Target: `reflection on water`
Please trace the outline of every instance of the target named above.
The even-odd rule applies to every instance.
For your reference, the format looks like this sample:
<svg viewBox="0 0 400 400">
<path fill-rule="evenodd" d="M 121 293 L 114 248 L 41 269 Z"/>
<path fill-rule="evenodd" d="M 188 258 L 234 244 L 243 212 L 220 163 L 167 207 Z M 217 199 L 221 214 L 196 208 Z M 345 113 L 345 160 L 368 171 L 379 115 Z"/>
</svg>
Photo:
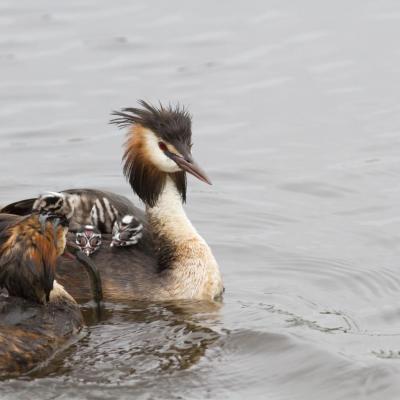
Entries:
<svg viewBox="0 0 400 400">
<path fill-rule="evenodd" d="M 99 318 L 89 305 L 83 305 L 88 326 L 86 336 L 29 376 L 0 383 L 0 399 L 138 398 L 361 399 L 398 399 L 400 394 L 400 290 L 399 259 L 400 94 L 397 89 L 399 60 L 398 44 L 400 5 L 394 1 L 281 2 L 276 0 L 245 2 L 168 2 L 73 0 L 67 2 L 3 0 L 0 5 L 0 121 L 0 173 L 1 203 L 29 197 L 45 190 L 59 190 L 74 187 L 97 187 L 132 196 L 122 176 L 120 159 L 123 135 L 107 124 L 111 110 L 134 105 L 137 98 L 185 103 L 194 115 L 194 153 L 215 184 L 209 188 L 189 178 L 188 212 L 196 227 L 211 245 L 220 264 L 227 289 L 223 305 L 179 304 L 108 303 Z"/>
<path fill-rule="evenodd" d="M 220 334 L 211 327 L 218 318 L 218 304 L 197 303 L 191 304 L 166 304 L 162 306 L 154 304 L 134 302 L 136 303 L 118 305 L 106 304 L 102 310 L 100 319 L 95 311 L 89 308 L 83 309 L 89 328 L 89 333 L 84 340 L 59 355 L 48 365 L 30 376 L 37 378 L 42 378 L 47 376 L 62 377 L 69 380 L 73 379 L 109 384 L 126 380 L 133 382 L 142 380 L 148 374 L 169 374 L 195 366 L 211 346 L 220 338 Z"/>
</svg>

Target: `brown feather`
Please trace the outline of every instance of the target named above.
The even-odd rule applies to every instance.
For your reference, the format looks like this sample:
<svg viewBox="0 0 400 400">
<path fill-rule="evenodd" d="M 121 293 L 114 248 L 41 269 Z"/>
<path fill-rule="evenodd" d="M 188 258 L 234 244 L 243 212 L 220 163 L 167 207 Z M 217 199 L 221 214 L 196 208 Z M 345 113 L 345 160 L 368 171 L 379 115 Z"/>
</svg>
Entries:
<svg viewBox="0 0 400 400">
<path fill-rule="evenodd" d="M 20 298 L 0 296 L 0 378 L 6 377 L 17 376 L 34 368 L 37 364 L 46 360 L 70 338 L 80 330 L 83 324 L 83 319 L 77 304 L 65 302 L 42 305 L 35 304 Z"/>
<path fill-rule="evenodd" d="M 5 287 L 8 291 L 10 295 L 25 298 L 40 303 L 44 303 L 48 301 L 50 292 L 53 287 L 57 257 L 62 253 L 65 243 L 63 240 L 64 231 L 62 226 L 57 226 L 56 235 L 54 233 L 54 225 L 48 220 L 45 225 L 45 231 L 41 233 L 41 226 L 37 213 L 27 217 L 18 219 L 13 223 L 6 227 L 2 234 L 6 239 L 0 247 L 0 287 Z"/>
</svg>

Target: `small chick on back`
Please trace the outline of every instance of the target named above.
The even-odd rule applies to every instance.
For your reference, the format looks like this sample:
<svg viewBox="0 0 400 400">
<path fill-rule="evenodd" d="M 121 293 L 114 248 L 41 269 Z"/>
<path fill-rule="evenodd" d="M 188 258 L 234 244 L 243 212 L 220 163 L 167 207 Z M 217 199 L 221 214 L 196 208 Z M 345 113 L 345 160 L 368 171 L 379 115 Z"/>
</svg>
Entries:
<svg viewBox="0 0 400 400">
<path fill-rule="evenodd" d="M 92 225 L 85 225 L 76 233 L 75 238 L 75 242 L 79 249 L 84 252 L 88 256 L 90 256 L 100 248 L 102 243 L 102 236 L 100 232 L 97 228 Z"/>
<path fill-rule="evenodd" d="M 120 219 L 116 219 L 113 225 L 111 247 L 126 247 L 134 245 L 138 243 L 142 236 L 143 225 L 132 215 L 126 215 Z M 91 223 L 80 227 L 75 234 L 75 243 L 81 251 L 90 256 L 101 248 L 102 240 L 102 236 L 98 222 L 97 208 L 95 203 L 90 213 L 90 217 Z M 64 215 L 70 222 L 74 214 L 74 206 L 67 195 L 63 193 L 49 192 L 38 197 L 33 206 L 33 211 L 43 213 L 51 213 L 55 215 Z M 113 206 L 112 210 L 115 215 L 119 215 L 117 211 Z"/>
<path fill-rule="evenodd" d="M 57 192 L 47 192 L 39 196 L 35 201 L 32 207 L 32 212 L 44 213 L 48 213 L 59 216 L 65 217 L 69 222 L 74 214 L 74 208 L 73 203 L 69 202 L 65 194 Z"/>
<path fill-rule="evenodd" d="M 115 221 L 113 229 L 111 247 L 124 247 L 133 245 L 138 243 L 142 236 L 143 225 L 132 215 L 126 215 L 119 221 Z"/>
</svg>

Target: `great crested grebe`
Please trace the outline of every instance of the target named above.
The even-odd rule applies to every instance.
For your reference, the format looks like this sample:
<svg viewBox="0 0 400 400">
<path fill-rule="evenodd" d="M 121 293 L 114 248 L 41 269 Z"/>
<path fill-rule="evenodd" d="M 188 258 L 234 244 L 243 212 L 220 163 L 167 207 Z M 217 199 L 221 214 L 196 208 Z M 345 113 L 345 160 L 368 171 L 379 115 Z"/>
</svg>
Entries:
<svg viewBox="0 0 400 400">
<path fill-rule="evenodd" d="M 143 226 L 142 237 L 137 245 L 128 247 L 110 248 L 110 241 L 103 237 L 101 250 L 91 256 L 100 271 L 103 283 L 104 298 L 117 300 L 130 299 L 144 299 L 158 301 L 178 299 L 214 300 L 223 294 L 223 285 L 218 265 L 209 247 L 190 222 L 183 208 L 183 203 L 186 199 L 186 171 L 204 182 L 211 183 L 206 175 L 193 159 L 191 153 L 192 144 L 191 117 L 183 107 L 155 107 L 143 101 L 139 101 L 143 108 L 127 108 L 113 114 L 116 118 L 111 122 L 121 127 L 129 127 L 124 156 L 124 172 L 133 190 L 145 204 L 146 208 L 145 214 L 138 209 L 123 214 L 132 214 Z M 81 299 L 85 298 L 86 289 L 83 284 L 81 275 L 76 269 L 73 263 L 62 260 L 59 265 L 60 279 L 74 297 Z M 93 191 L 98 197 L 102 197 L 102 191 Z M 10 205 L 15 209 L 20 202 Z"/>
<path fill-rule="evenodd" d="M 23 217 L 7 214 L 0 214 L 0 288 L 7 289 L 8 295 L 0 294 L 0 376 L 26 372 L 45 360 L 68 339 L 82 328 L 83 320 L 78 305 L 68 292 L 54 279 L 57 259 L 65 250 L 67 227 L 66 220 L 54 215 L 33 214 Z"/>
</svg>

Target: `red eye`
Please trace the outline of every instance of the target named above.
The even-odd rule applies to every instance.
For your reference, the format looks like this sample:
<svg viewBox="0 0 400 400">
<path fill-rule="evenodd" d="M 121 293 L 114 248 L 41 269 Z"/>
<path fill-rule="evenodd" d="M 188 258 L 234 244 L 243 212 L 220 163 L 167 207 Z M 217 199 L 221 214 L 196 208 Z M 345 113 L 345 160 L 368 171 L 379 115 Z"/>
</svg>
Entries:
<svg viewBox="0 0 400 400">
<path fill-rule="evenodd" d="M 168 151 L 168 149 L 166 145 L 164 145 L 166 144 L 162 142 L 158 142 L 159 148 L 164 152 Z"/>
</svg>

